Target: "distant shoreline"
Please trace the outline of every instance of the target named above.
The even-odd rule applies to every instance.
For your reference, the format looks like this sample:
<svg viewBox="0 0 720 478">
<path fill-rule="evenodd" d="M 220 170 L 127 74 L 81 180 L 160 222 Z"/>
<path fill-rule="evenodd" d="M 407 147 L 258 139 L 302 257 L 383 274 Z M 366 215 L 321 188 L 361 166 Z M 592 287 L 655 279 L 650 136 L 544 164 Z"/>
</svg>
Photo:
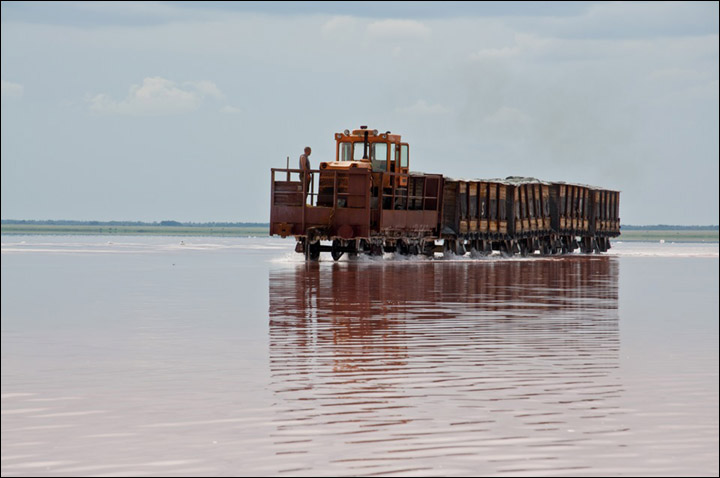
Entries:
<svg viewBox="0 0 720 478">
<path fill-rule="evenodd" d="M 53 224 L 47 224 L 51 221 L 3 221 L 1 227 L 2 235 L 144 235 L 167 236 L 193 236 L 260 237 L 269 235 L 269 225 L 260 223 L 209 223 L 197 224 L 177 223 L 171 225 L 167 223 L 134 223 L 102 222 L 82 223 L 78 221 L 57 221 Z M 720 242 L 720 235 L 717 226 L 622 226 L 622 234 L 613 241 L 675 242 Z M 65 222 L 68 224 L 58 224 L 57 222 Z"/>
<path fill-rule="evenodd" d="M 696 242 L 715 243 L 720 242 L 720 235 L 717 229 L 715 230 L 660 230 L 654 229 L 632 230 L 622 231 L 621 227 L 621 235 L 611 240 L 614 241 L 641 242 L 658 242 L 662 240 L 669 242 Z"/>
<path fill-rule="evenodd" d="M 166 226 L 149 224 L 140 226 L 79 225 L 2 224 L 1 231 L 3 235 L 145 235 L 168 236 L 228 236 L 233 237 L 268 236 L 269 226 Z"/>
</svg>

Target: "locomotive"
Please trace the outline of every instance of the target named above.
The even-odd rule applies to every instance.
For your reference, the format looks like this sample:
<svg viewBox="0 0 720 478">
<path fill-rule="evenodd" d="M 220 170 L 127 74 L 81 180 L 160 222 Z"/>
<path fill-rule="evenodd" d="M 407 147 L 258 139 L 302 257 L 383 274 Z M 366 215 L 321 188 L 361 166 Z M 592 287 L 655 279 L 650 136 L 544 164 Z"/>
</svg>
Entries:
<svg viewBox="0 0 720 478">
<path fill-rule="evenodd" d="M 335 134 L 335 161 L 320 163 L 318 169 L 271 168 L 271 187 L 270 235 L 297 238 L 296 252 L 303 253 L 307 260 L 317 260 L 322 252 L 330 252 L 335 261 L 346 253 L 352 256 L 359 254 L 380 255 L 387 251 L 407 255 L 443 253 L 447 255 L 487 255 L 497 250 L 504 255 L 555 254 L 605 252 L 611 247 L 610 238 L 620 235 L 619 192 L 582 184 L 543 181 L 533 178 L 511 176 L 504 179 L 453 179 L 442 175 L 409 171 L 409 146 L 399 135 L 361 127 Z"/>
</svg>

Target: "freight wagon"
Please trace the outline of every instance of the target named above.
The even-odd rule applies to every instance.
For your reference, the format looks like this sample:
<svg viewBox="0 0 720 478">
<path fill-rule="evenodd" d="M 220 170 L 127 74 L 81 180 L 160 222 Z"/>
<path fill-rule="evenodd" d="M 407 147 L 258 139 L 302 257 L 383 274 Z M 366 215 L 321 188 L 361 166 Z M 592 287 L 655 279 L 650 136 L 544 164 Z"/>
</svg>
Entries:
<svg viewBox="0 0 720 478">
<path fill-rule="evenodd" d="M 329 252 L 336 261 L 345 253 L 380 255 L 384 252 L 432 255 L 436 253 L 486 255 L 498 250 L 505 255 L 554 254 L 570 253 L 578 249 L 584 253 L 608 251 L 611 238 L 620 234 L 619 192 L 580 184 L 542 181 L 534 178 L 510 177 L 503 179 L 454 179 L 438 174 L 411 172 L 409 168 L 409 145 L 402 140 L 400 135 L 362 128 L 335 134 L 336 145 L 335 162 L 321 162 L 317 170 L 271 168 L 271 199 L 270 234 L 297 238 L 296 251 L 304 254 L 307 260 L 316 260 L 322 251 Z"/>
</svg>

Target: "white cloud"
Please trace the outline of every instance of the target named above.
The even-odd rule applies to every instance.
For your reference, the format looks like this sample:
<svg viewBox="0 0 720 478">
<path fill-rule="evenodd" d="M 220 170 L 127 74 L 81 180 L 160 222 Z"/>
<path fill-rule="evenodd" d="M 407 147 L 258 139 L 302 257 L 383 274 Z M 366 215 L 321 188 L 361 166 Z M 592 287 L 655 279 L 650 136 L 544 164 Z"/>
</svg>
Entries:
<svg viewBox="0 0 720 478">
<path fill-rule="evenodd" d="M 326 34 L 341 33 L 352 33 L 360 23 L 357 18 L 349 16 L 335 16 L 323 24 L 321 28 L 322 32 Z"/>
<path fill-rule="evenodd" d="M 143 80 L 143 85 L 133 85 L 127 97 L 123 100 L 116 100 L 105 94 L 97 94 L 88 99 L 92 110 L 100 113 L 126 115 L 148 116 L 180 114 L 195 110 L 200 107 L 204 98 L 208 96 L 218 99 L 225 97 L 213 82 L 209 81 L 188 82 L 184 84 L 185 89 L 178 86 L 173 81 L 159 77 L 148 77 Z"/>
<path fill-rule="evenodd" d="M 2 99 L 21 98 L 24 92 L 24 88 L 23 85 L 6 81 L 1 79 L 1 95 Z"/>
<path fill-rule="evenodd" d="M 194 87 L 201 96 L 209 96 L 216 99 L 224 99 L 224 95 L 216 85 L 211 81 L 205 80 L 193 82 L 188 82 L 185 84 Z"/>
<path fill-rule="evenodd" d="M 419 38 L 427 37 L 431 32 L 430 28 L 420 22 L 414 20 L 392 19 L 388 19 L 374 22 L 368 25 L 367 32 L 370 36 L 379 38 L 388 39 Z"/>
<path fill-rule="evenodd" d="M 470 60 L 499 59 L 507 59 L 523 55 L 540 53 L 553 47 L 556 42 L 551 39 L 539 37 L 535 35 L 516 33 L 514 36 L 514 44 L 509 46 L 483 48 L 470 54 Z"/>
</svg>

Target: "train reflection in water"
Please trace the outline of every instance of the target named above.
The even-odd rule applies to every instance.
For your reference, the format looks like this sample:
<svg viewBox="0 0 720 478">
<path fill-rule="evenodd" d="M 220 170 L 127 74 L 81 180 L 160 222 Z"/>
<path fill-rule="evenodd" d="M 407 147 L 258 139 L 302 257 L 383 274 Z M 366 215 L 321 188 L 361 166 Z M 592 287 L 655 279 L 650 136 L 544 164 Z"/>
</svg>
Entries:
<svg viewBox="0 0 720 478">
<path fill-rule="evenodd" d="M 623 433 L 617 415 L 624 413 L 615 402 L 622 390 L 617 373 L 619 348 L 618 313 L 618 262 L 612 257 L 566 257 L 559 260 L 413 261 L 320 264 L 310 262 L 271 271 L 269 279 L 270 364 L 277 404 L 286 408 L 283 422 L 278 425 L 277 442 L 305 454 L 310 448 L 297 443 L 313 443 L 312 449 L 334 450 L 326 456 L 305 457 L 314 464 L 300 462 L 297 469 L 317 470 L 318 460 L 328 472 L 334 465 L 357 463 L 357 471 L 374 465 L 382 472 L 405 470 L 411 457 L 414 470 L 434 470 L 438 450 L 469 455 L 503 451 L 516 439 L 529 446 L 574 446 L 601 435 Z M 502 460 L 485 463 L 471 473 L 502 471 Z M 380 441 L 388 446 L 369 446 Z M 546 459 L 558 459 L 551 452 Z M 577 463 L 569 468 L 582 469 Z"/>
</svg>

